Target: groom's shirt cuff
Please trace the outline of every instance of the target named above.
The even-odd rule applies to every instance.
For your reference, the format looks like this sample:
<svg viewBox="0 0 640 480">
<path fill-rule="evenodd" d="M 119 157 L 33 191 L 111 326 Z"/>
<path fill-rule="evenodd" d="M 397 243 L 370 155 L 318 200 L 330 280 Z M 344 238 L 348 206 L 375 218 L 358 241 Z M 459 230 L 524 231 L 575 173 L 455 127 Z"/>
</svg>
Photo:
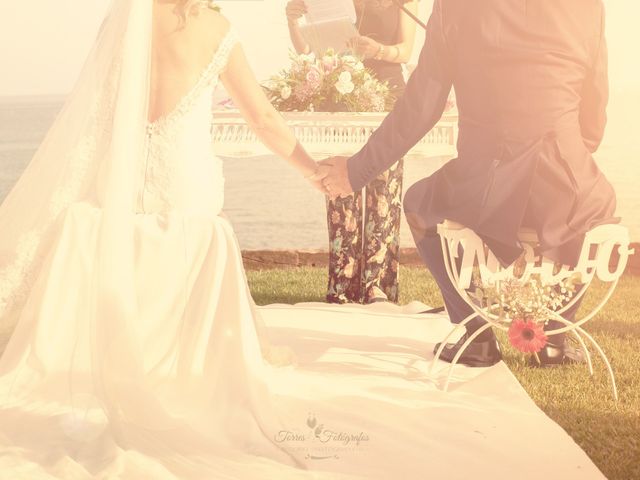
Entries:
<svg viewBox="0 0 640 480">
<path fill-rule="evenodd" d="M 354 191 L 359 191 L 376 178 L 379 174 L 376 170 L 374 163 L 368 159 L 367 159 L 363 149 L 358 153 L 347 160 L 347 164 L 349 181 Z"/>
</svg>

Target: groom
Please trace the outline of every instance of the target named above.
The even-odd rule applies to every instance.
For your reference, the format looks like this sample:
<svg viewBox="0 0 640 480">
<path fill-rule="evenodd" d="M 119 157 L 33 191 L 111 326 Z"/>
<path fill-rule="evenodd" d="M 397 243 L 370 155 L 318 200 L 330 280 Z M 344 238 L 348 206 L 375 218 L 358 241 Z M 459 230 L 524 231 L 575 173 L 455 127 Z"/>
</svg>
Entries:
<svg viewBox="0 0 640 480">
<path fill-rule="evenodd" d="M 460 322 L 472 312 L 454 288 L 446 274 L 436 225 L 445 219 L 461 223 L 479 234 L 503 264 L 510 264 L 523 252 L 516 236 L 520 226 L 536 229 L 544 256 L 567 265 L 576 265 L 585 232 L 597 224 L 611 222 L 615 207 L 615 193 L 594 162 L 591 154 L 597 150 L 604 132 L 608 94 L 607 61 L 602 0 L 564 0 L 542 1 L 512 0 L 490 1 L 466 0 L 435 0 L 418 66 L 409 81 L 406 92 L 360 152 L 350 158 L 336 157 L 323 161 L 324 186 L 332 197 L 358 190 L 408 152 L 441 118 L 451 87 L 455 87 L 460 116 L 459 123 L 458 156 L 433 175 L 416 183 L 405 193 L 404 208 L 419 253 L 440 286 L 451 321 Z M 463 355 L 460 362 L 473 366 L 489 366 L 502 359 L 493 331 L 485 331 Z M 553 336 L 539 356 L 544 367 L 582 361 L 581 353 L 567 344 L 563 335 Z M 470 334 L 485 322 L 477 318 L 460 342 L 446 345 L 442 358 L 450 362 Z M 565 316 L 572 321 L 576 309 Z M 559 328 L 557 323 L 550 322 L 549 329 Z"/>
</svg>

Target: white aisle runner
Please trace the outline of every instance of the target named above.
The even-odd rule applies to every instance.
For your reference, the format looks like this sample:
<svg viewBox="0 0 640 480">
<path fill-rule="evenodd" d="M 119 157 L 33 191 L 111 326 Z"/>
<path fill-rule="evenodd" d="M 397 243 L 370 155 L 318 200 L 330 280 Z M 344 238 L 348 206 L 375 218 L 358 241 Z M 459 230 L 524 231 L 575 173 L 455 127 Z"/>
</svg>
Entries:
<svg viewBox="0 0 640 480">
<path fill-rule="evenodd" d="M 448 394 L 441 391 L 449 364 L 439 363 L 435 376 L 430 378 L 427 373 L 434 343 L 443 338 L 451 327 L 445 315 L 412 315 L 427 308 L 420 304 L 411 304 L 402 309 L 389 305 L 331 307 L 320 304 L 303 304 L 295 307 L 275 305 L 259 308 L 276 342 L 292 346 L 298 356 L 298 367 L 275 370 L 270 380 L 291 431 L 281 433 L 280 438 L 287 447 L 307 453 L 309 464 L 315 469 L 341 473 L 350 478 L 373 479 L 492 479 L 603 479 L 603 475 L 568 434 L 542 412 L 528 396 L 504 363 L 485 369 L 457 367 Z"/>
<path fill-rule="evenodd" d="M 58 414 L 63 408 L 54 401 L 41 402 L 34 399 L 18 412 L 10 405 L 0 412 L 0 480 L 62 479 L 67 480 L 384 480 L 556 480 L 588 480 L 605 478 L 587 456 L 559 426 L 538 409 L 503 363 L 487 369 L 457 368 L 449 393 L 441 392 L 447 364 L 440 364 L 433 379 L 426 374 L 434 343 L 444 337 L 451 327 L 443 315 L 414 315 L 427 307 L 415 303 L 402 309 L 388 305 L 334 307 L 320 304 L 304 304 L 293 307 L 274 305 L 260 308 L 273 342 L 293 347 L 298 357 L 298 366 L 268 369 L 266 374 L 284 430 L 264 433 L 309 466 L 305 471 L 258 456 L 265 437 L 255 440 L 245 435 L 242 450 L 224 451 L 212 447 L 205 452 L 197 437 L 182 435 L 175 446 L 163 431 L 150 433 L 161 436 L 157 442 L 147 436 L 131 436 L 127 446 L 113 442 L 100 407 L 87 402 L 84 418 Z M 240 437 L 246 434 L 239 424 Z"/>
</svg>

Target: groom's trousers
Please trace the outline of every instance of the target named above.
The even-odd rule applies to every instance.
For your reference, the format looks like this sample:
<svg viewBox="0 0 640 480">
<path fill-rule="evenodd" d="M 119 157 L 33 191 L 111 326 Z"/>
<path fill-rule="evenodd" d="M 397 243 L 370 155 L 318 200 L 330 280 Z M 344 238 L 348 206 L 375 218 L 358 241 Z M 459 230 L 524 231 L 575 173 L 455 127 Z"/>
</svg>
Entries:
<svg viewBox="0 0 640 480">
<path fill-rule="evenodd" d="M 429 269 L 441 291 L 449 317 L 452 323 L 460 323 L 474 312 L 458 292 L 452 283 L 447 273 L 441 245 L 441 240 L 434 228 L 426 231 L 422 230 L 419 238 L 413 230 L 419 255 Z M 467 326 L 467 332 L 472 333 L 484 325 L 486 321 L 476 316 Z M 566 320 L 573 322 L 582 300 L 581 298 L 575 305 L 562 315 Z M 564 342 L 565 333 L 549 337 L 549 343 L 559 346 Z M 479 335 L 478 340 L 483 341 L 494 338 L 494 332 L 490 329 Z M 547 331 L 564 327 L 560 321 L 550 321 L 546 327 Z M 409 221 L 412 231 L 414 228 Z"/>
</svg>

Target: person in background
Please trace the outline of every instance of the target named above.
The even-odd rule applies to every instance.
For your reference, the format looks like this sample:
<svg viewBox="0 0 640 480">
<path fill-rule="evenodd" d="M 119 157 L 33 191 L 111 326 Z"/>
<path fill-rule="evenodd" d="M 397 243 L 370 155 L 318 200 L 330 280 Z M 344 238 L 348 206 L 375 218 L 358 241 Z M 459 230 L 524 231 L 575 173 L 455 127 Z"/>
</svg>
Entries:
<svg viewBox="0 0 640 480">
<path fill-rule="evenodd" d="M 395 160 L 392 166 L 369 183 L 365 188 L 351 195 L 333 200 L 327 198 L 327 216 L 330 244 L 329 275 L 327 301 L 331 303 L 370 303 L 378 301 L 398 302 L 399 236 L 402 207 L 403 158 Z M 397 5 L 402 2 L 411 13 L 417 13 L 417 0 L 401 0 L 397 3 L 391 0 L 354 0 L 357 16 L 356 26 L 360 35 L 352 39 L 347 47 L 364 59 L 364 65 L 381 81 L 388 83 L 397 99 L 403 94 L 405 87 L 402 65 L 409 61 L 413 51 L 416 29 L 416 23 Z M 301 54 L 310 53 L 310 46 L 306 43 L 299 26 L 299 20 L 308 11 L 304 0 L 292 0 L 287 3 L 286 11 L 290 36 L 296 51 Z"/>
</svg>

